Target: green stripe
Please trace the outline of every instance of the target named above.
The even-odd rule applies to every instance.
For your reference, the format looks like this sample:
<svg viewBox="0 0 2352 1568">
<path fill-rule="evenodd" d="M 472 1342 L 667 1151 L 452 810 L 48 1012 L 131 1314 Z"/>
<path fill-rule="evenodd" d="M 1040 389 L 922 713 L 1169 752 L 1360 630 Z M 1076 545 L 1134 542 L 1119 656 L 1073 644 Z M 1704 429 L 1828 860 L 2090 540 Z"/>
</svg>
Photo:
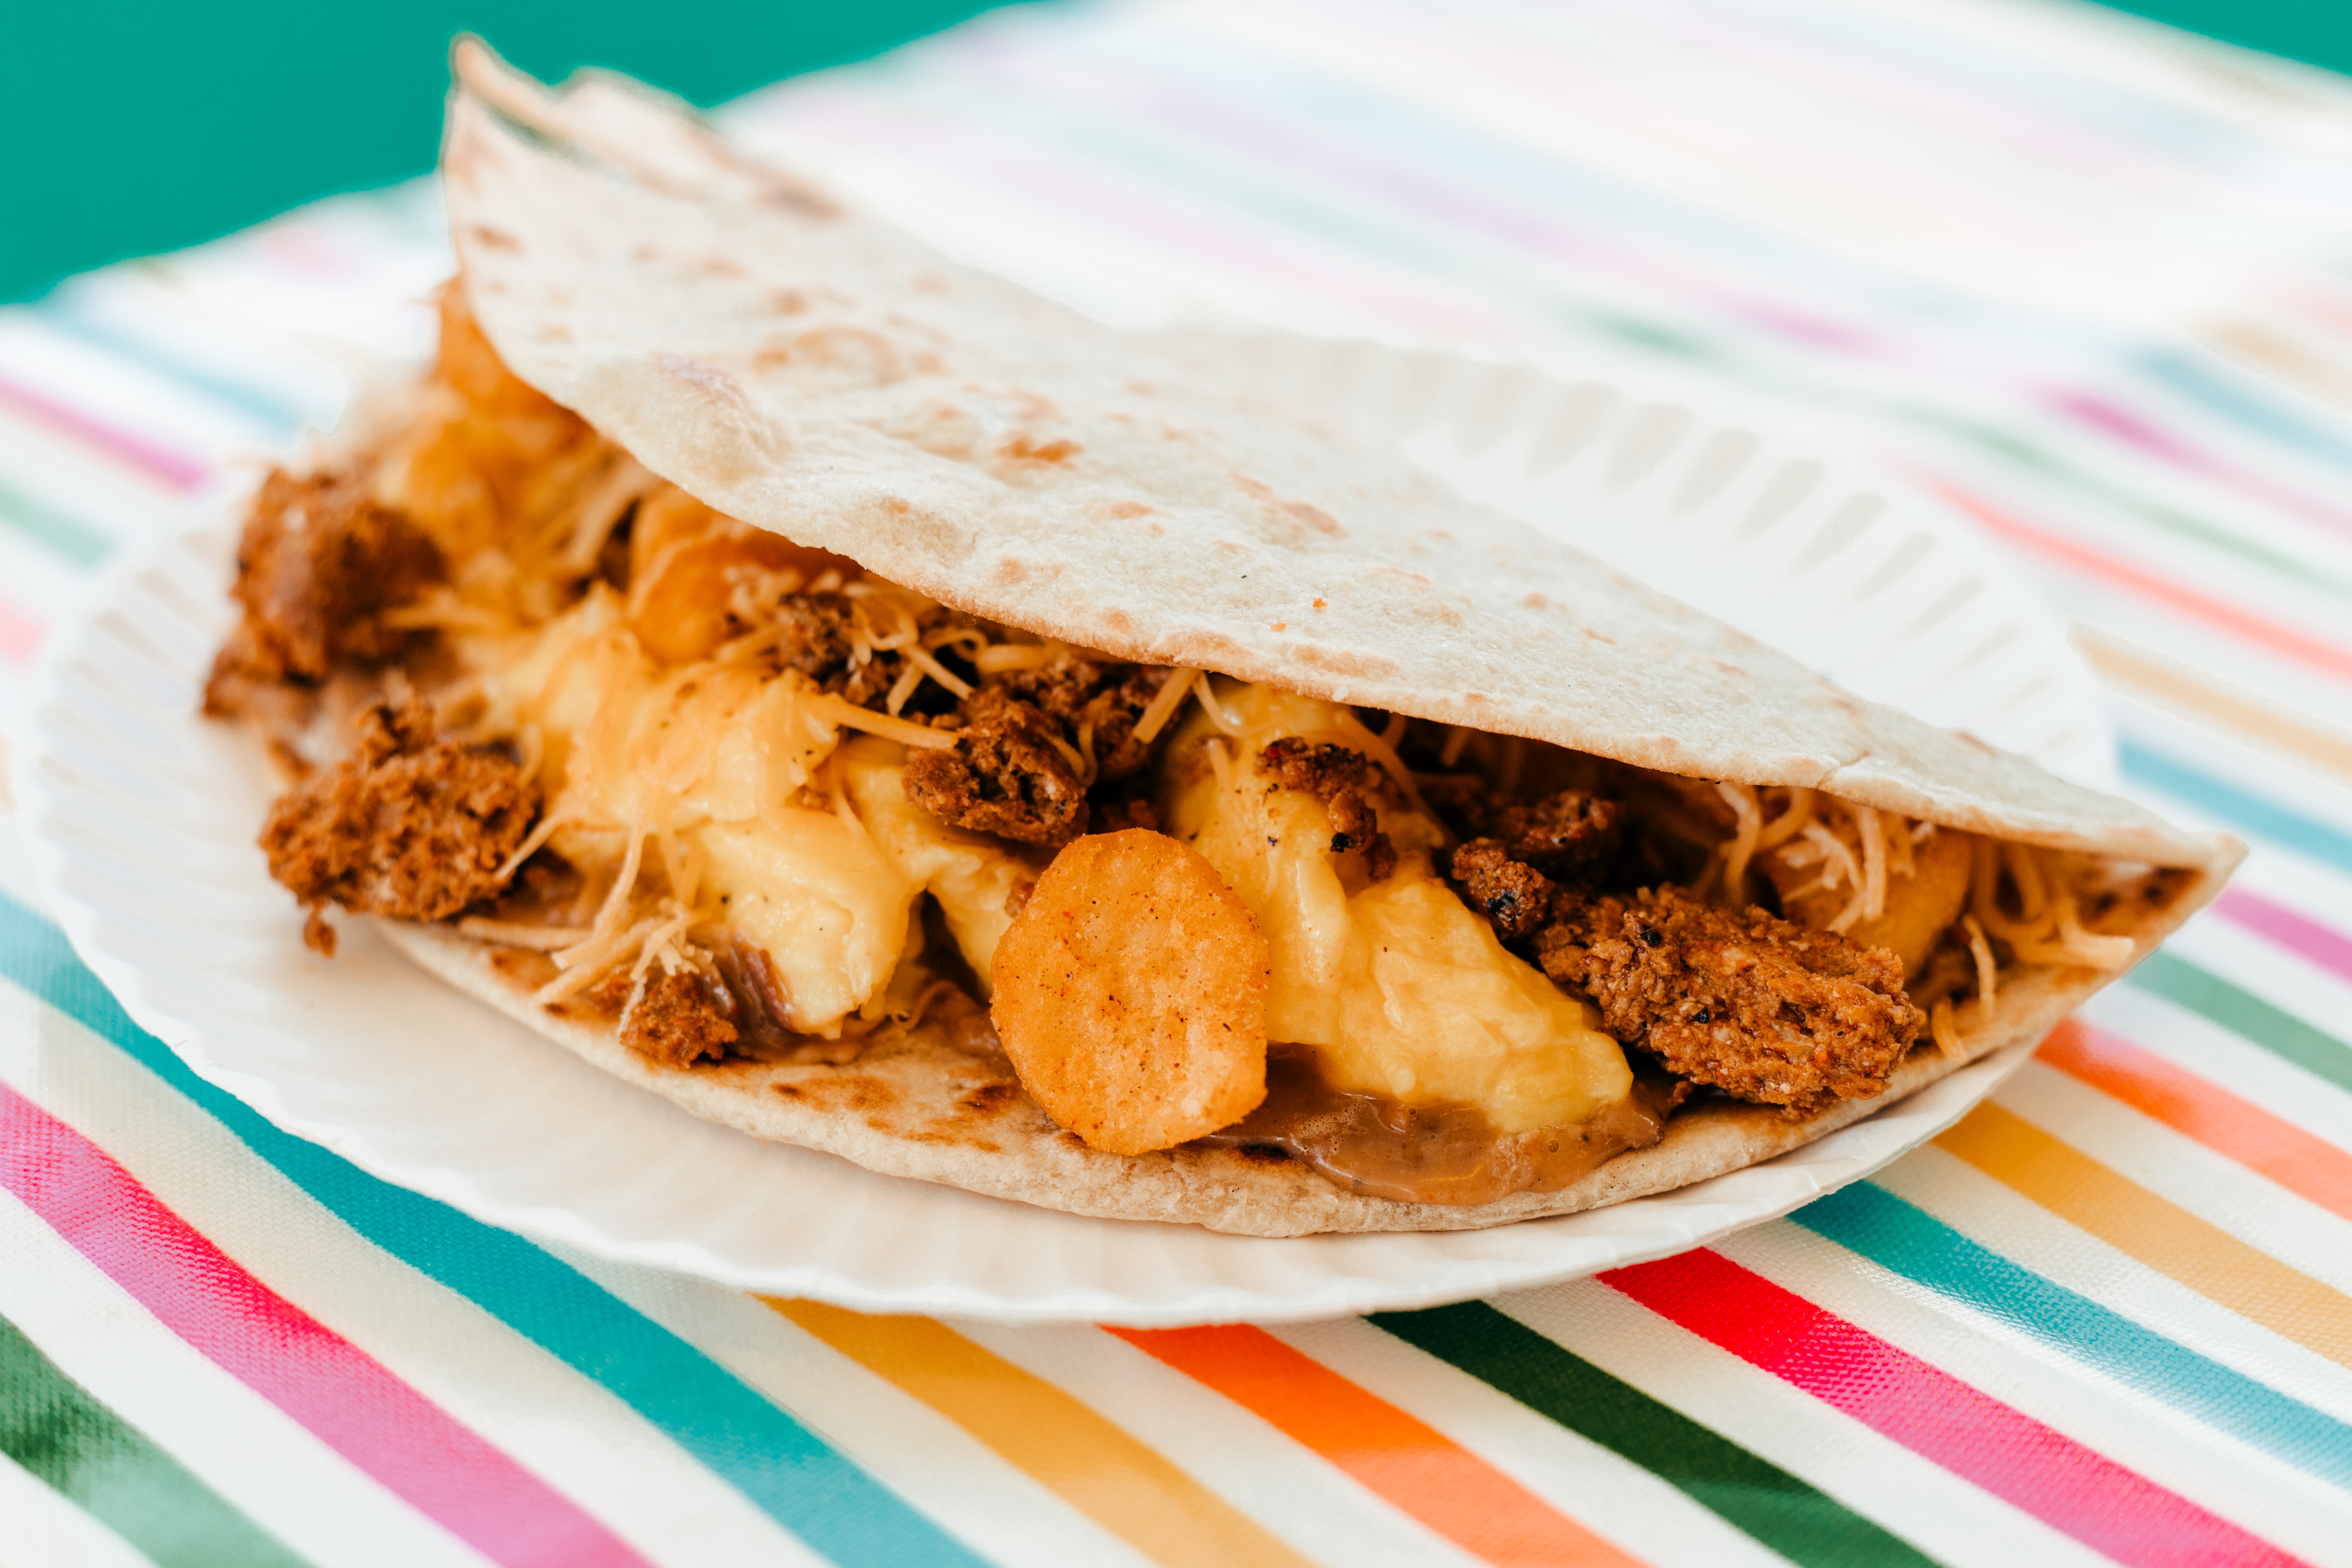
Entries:
<svg viewBox="0 0 2352 1568">
<path fill-rule="evenodd" d="M 2352 598 L 2352 583 L 2326 572 L 2313 562 L 2250 539 L 2242 531 L 2215 523 L 2148 500 L 2122 486 L 2097 478 L 2012 432 L 1914 409 L 1911 416 L 1972 440 L 2025 468 L 2073 488 L 2174 534 L 2261 566 L 2301 584 L 2323 589 L 2339 597 Z"/>
<path fill-rule="evenodd" d="M 2167 950 L 2158 950 L 2129 973 L 2127 984 L 2176 1003 L 2276 1056 L 2342 1089 L 2352 1091 L 2352 1047 Z"/>
<path fill-rule="evenodd" d="M 306 1562 L 239 1512 L 148 1438 L 70 1379 L 12 1323 L 0 1317 L 0 1451 L 108 1527 L 163 1568 L 305 1568 Z"/>
<path fill-rule="evenodd" d="M 0 485 L 0 524 L 5 524 L 85 569 L 95 565 L 112 552 L 112 540 L 77 520 L 37 502 L 11 489 Z"/>
<path fill-rule="evenodd" d="M 1880 1565 L 1934 1563 L 1916 1548 L 1802 1480 L 1668 1406 L 1486 1304 L 1471 1302 L 1414 1312 L 1373 1314 L 1368 1321 L 1661 1478 L 1766 1546 L 1808 1568 L 1876 1568 Z"/>
</svg>

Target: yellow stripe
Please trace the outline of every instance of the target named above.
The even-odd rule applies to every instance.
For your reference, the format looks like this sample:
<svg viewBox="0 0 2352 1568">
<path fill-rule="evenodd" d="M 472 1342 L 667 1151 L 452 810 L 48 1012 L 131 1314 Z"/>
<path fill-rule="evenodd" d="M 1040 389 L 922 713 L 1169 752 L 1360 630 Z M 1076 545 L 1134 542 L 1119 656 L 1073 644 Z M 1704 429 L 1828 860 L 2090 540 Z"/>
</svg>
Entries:
<svg viewBox="0 0 2352 1568">
<path fill-rule="evenodd" d="M 1243 1563 L 1310 1568 L 1306 1560 L 1154 1450 L 1066 1393 L 929 1318 L 866 1316 L 817 1302 L 761 1298 L 767 1305 L 831 1346 L 935 1409 L 1115 1536 L 1165 1568 L 1221 1568 Z"/>
<path fill-rule="evenodd" d="M 2078 646 L 2103 678 L 2168 707 L 2212 721 L 2272 752 L 2295 757 L 2352 782 L 2352 737 L 2294 715 L 2245 688 L 2185 668 L 2158 654 L 2111 634 L 2079 625 L 2074 628 Z"/>
<path fill-rule="evenodd" d="M 2147 1190 L 1996 1105 L 1980 1106 L 1935 1141 L 1937 1144 L 2053 1213 L 2206 1298 L 2340 1364 L 2352 1368 L 2352 1300 Z"/>
</svg>

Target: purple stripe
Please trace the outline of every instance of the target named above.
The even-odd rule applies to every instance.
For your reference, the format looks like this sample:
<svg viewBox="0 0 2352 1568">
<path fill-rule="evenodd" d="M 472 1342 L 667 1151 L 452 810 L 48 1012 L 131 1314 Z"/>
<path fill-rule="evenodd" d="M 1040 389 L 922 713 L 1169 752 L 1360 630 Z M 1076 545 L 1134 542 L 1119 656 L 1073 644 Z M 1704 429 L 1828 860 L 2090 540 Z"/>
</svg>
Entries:
<svg viewBox="0 0 2352 1568">
<path fill-rule="evenodd" d="M 2352 981 L 2352 939 L 2330 930 L 2285 907 L 2238 886 L 2225 890 L 2213 905 L 2216 911 L 2238 925 L 2255 931 L 2346 980 Z"/>
<path fill-rule="evenodd" d="M 191 489 L 207 479 L 211 469 L 204 461 L 170 449 L 136 434 L 68 406 L 39 390 L 6 377 L 0 377 L 0 409 L 71 437 L 105 456 L 173 489 L 182 490 Z"/>
</svg>

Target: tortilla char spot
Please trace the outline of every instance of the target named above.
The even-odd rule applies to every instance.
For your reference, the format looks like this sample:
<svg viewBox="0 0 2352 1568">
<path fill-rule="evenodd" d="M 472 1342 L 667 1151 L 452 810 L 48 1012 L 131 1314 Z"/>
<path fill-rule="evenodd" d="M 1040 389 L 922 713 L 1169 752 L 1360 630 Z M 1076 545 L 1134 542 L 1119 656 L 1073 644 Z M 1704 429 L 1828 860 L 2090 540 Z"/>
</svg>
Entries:
<svg viewBox="0 0 2352 1568">
<path fill-rule="evenodd" d="M 1289 657 L 1300 663 L 1333 675 L 1367 679 L 1393 675 L 1398 668 L 1394 660 L 1359 649 L 1332 648 L 1310 643 L 1301 643 L 1290 651 Z"/>
<path fill-rule="evenodd" d="M 809 298 L 800 289 L 784 289 L 772 291 L 766 300 L 769 309 L 778 314 L 790 315 L 803 313 L 809 308 Z"/>
<path fill-rule="evenodd" d="M 868 1113 L 887 1110 L 902 1098 L 898 1089 L 886 1080 L 864 1074 L 822 1074 L 776 1085 L 775 1091 L 782 1098 L 803 1100 L 829 1110 Z"/>
<path fill-rule="evenodd" d="M 560 973 L 551 957 L 544 952 L 530 949 L 500 947 L 490 950 L 488 962 L 493 970 L 520 989 L 536 990 Z"/>
<path fill-rule="evenodd" d="M 1111 632 L 1121 634 L 1131 634 L 1134 628 L 1133 619 L 1124 608 L 1115 605 L 1100 608 L 1096 617 L 1097 625 Z"/>
<path fill-rule="evenodd" d="M 1005 461 L 1055 465 L 1066 463 L 1082 449 L 1075 442 L 1059 438 L 1034 445 L 1026 436 L 1017 434 L 1007 438 L 999 447 L 999 458 Z"/>
<path fill-rule="evenodd" d="M 1087 509 L 1089 516 L 1104 521 L 1122 521 L 1141 518 L 1151 514 L 1155 509 L 1148 505 L 1132 500 L 1093 503 Z"/>
<path fill-rule="evenodd" d="M 961 1109 L 977 1115 L 992 1116 L 1009 1109 L 1020 1100 L 1024 1092 L 1016 1081 L 1001 1080 L 981 1084 L 960 1098 L 956 1103 Z"/>
<path fill-rule="evenodd" d="M 1590 639 L 1610 646 L 1615 646 L 1616 639 L 1591 627 L 1586 627 L 1581 629 L 1584 636 Z"/>
<path fill-rule="evenodd" d="M 1523 607 L 1537 611 L 1544 611 L 1554 607 L 1554 602 L 1547 595 L 1539 592 L 1530 592 L 1521 601 Z"/>
<path fill-rule="evenodd" d="M 472 238 L 486 248 L 519 253 L 522 247 L 518 239 L 501 230 L 486 226 L 477 225 L 468 231 Z"/>
<path fill-rule="evenodd" d="M 740 265 L 723 257 L 709 256 L 698 259 L 696 269 L 705 276 L 724 279 L 740 279 L 747 276 L 745 269 Z"/>
<path fill-rule="evenodd" d="M 1711 661 L 1717 668 L 1726 674 L 1743 679 L 1748 677 L 1749 671 L 1743 668 L 1720 659 L 1715 659 Z"/>
<path fill-rule="evenodd" d="M 1337 520 L 1322 510 L 1306 502 L 1292 500 L 1280 503 L 1279 510 L 1318 531 L 1333 537 L 1342 536 L 1345 531 Z"/>
</svg>

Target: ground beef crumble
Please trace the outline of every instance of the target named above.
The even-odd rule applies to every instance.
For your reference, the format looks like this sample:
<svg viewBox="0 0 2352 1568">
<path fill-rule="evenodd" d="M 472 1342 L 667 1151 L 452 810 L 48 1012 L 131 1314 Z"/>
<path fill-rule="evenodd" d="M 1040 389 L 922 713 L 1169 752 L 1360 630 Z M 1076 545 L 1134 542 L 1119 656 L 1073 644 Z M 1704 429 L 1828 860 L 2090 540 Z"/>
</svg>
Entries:
<svg viewBox="0 0 2352 1568">
<path fill-rule="evenodd" d="M 1387 836 L 1379 829 L 1377 813 L 1362 795 L 1371 768 L 1364 753 L 1336 743 L 1308 742 L 1297 737 L 1281 737 L 1267 743 L 1257 754 L 1257 768 L 1277 786 L 1312 795 L 1325 804 L 1334 830 L 1329 847 L 1336 854 L 1362 849 L 1370 879 L 1381 880 L 1395 868 L 1396 854 Z"/>
<path fill-rule="evenodd" d="M 414 698 L 399 707 L 382 704 L 362 714 L 355 748 L 345 760 L 304 780 L 277 801 L 259 837 L 272 876 L 311 909 L 305 942 L 331 955 L 334 935 L 318 912 L 329 901 L 356 912 L 424 921 L 443 920 L 500 889 L 498 871 L 523 839 L 539 807 L 538 793 L 504 753 L 471 749 L 436 738 L 428 709 Z"/>
<path fill-rule="evenodd" d="M 1926 1024 L 1925 1015 L 1906 998 L 1900 963 L 1887 950 L 1863 948 L 1838 933 L 1808 930 L 1753 906 L 1742 909 L 1703 901 L 1668 885 L 1626 898 L 1560 892 L 1533 945 L 1538 963 L 1555 981 L 1584 990 L 1600 1005 L 1605 1029 L 1626 1044 L 1653 1054 L 1673 1073 L 1748 1100 L 1778 1105 L 1792 1119 L 1816 1114 L 1839 1100 L 1883 1093 L 1895 1066 Z"/>
<path fill-rule="evenodd" d="M 205 692 L 205 712 L 216 717 L 242 715 L 252 706 L 257 689 L 278 685 L 316 686 L 341 661 L 373 665 L 406 650 L 415 635 L 383 625 L 383 611 L 415 596 L 444 575 L 444 561 L 433 540 L 404 514 L 374 502 L 358 476 L 335 472 L 298 478 L 281 470 L 273 471 L 255 497 L 239 544 L 234 595 L 244 614 L 215 661 Z"/>
<path fill-rule="evenodd" d="M 656 965 L 647 972 L 633 1008 L 627 1003 L 636 985 L 628 968 L 618 968 L 592 988 L 593 1005 L 620 1016 L 619 1038 L 625 1047 L 656 1065 L 683 1069 L 702 1059 L 721 1060 L 740 1032 L 711 984 L 691 970 L 667 971 Z"/>
<path fill-rule="evenodd" d="M 908 795 L 919 806 L 950 825 L 1031 844 L 1059 847 L 1085 833 L 1088 816 L 1086 785 L 1057 745 L 1058 726 L 1036 705 L 1020 700 L 1001 685 L 980 688 L 961 707 L 962 723 L 953 748 L 918 750 L 909 758 L 904 777 Z"/>
</svg>

